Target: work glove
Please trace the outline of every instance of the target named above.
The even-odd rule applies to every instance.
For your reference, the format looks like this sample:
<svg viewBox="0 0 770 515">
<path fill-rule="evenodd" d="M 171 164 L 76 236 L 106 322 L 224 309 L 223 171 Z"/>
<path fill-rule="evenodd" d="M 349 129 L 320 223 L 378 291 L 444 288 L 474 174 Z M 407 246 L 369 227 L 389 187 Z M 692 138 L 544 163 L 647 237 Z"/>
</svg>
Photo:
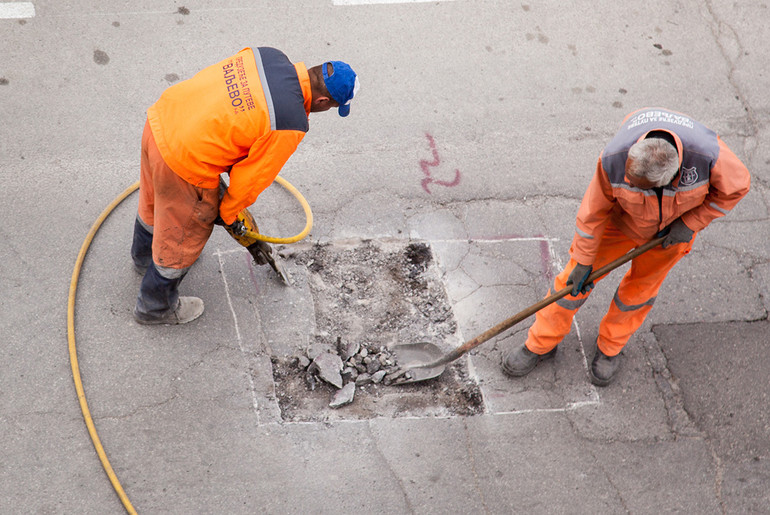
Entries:
<svg viewBox="0 0 770 515">
<path fill-rule="evenodd" d="M 585 283 L 592 271 L 592 265 L 584 265 L 578 263 L 570 274 L 566 284 L 568 285 L 572 284 L 572 290 L 571 295 L 576 296 L 580 294 L 588 293 L 594 286 L 594 282 L 593 281 L 585 285 Z"/>
<path fill-rule="evenodd" d="M 695 232 L 688 228 L 681 218 L 677 218 L 676 220 L 660 233 L 660 236 L 667 236 L 661 244 L 663 248 L 667 248 L 672 245 L 689 242 Z"/>
</svg>

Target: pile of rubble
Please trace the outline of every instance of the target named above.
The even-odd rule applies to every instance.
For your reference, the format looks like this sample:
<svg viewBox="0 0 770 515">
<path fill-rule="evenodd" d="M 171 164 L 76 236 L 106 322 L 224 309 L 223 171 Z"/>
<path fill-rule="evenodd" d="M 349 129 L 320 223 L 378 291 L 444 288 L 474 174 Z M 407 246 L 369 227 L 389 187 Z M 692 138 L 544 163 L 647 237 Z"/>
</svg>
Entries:
<svg viewBox="0 0 770 515">
<path fill-rule="evenodd" d="M 315 244 L 310 247 L 295 247 L 290 257 L 298 269 L 305 268 L 315 316 L 315 329 L 291 355 L 271 356 L 275 394 L 283 420 L 291 422 L 362 419 L 408 416 L 463 416 L 484 412 L 476 381 L 469 378 L 465 361 L 447 367 L 446 372 L 431 380 L 408 384 L 412 372 L 399 367 L 398 358 L 407 361 L 407 357 L 395 354 L 394 346 L 404 342 L 456 342 L 457 326 L 438 267 L 434 263 L 431 247 L 424 242 L 385 242 L 370 240 L 335 244 Z"/>
<path fill-rule="evenodd" d="M 393 354 L 385 346 L 374 349 L 364 344 L 353 342 L 343 344 L 339 337 L 335 348 L 331 345 L 320 343 L 311 344 L 305 354 L 295 357 L 294 364 L 304 372 L 307 385 L 311 390 L 315 390 L 317 383 L 322 381 L 337 388 L 329 404 L 334 409 L 353 403 L 356 387 L 371 384 L 391 385 L 399 375 L 401 371 Z"/>
</svg>

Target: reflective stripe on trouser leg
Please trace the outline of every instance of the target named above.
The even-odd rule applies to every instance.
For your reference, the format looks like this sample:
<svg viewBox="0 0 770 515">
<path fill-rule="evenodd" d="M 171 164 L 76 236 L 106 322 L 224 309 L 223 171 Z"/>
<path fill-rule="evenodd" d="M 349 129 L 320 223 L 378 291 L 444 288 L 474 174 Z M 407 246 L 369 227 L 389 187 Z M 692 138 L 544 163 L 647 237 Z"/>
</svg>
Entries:
<svg viewBox="0 0 770 515">
<path fill-rule="evenodd" d="M 149 267 L 152 261 L 152 242 L 153 238 L 152 231 L 152 226 L 149 226 L 142 221 L 137 214 L 135 221 L 131 251 L 131 256 L 134 262 L 138 267 L 145 268 Z"/>
<path fill-rule="evenodd" d="M 537 354 L 544 354 L 555 348 L 570 331 L 573 319 L 578 310 L 587 299 L 591 292 L 574 297 L 569 295 L 547 306 L 536 313 L 534 323 L 529 329 L 526 346 L 529 350 Z M 564 288 L 569 275 L 577 264 L 572 258 L 565 268 L 554 280 L 554 290 L 558 291 Z M 553 292 L 549 290 L 548 295 Z"/>
<path fill-rule="evenodd" d="M 166 269 L 157 266 L 151 262 L 142 280 L 136 306 L 136 310 L 139 316 L 150 319 L 159 318 L 176 309 L 179 299 L 178 288 L 188 269 Z"/>
<path fill-rule="evenodd" d="M 604 355 L 613 356 L 619 353 L 637 329 L 641 326 L 650 310 L 667 275 L 676 263 L 690 251 L 694 239 L 689 243 L 670 246 L 666 249 L 656 247 L 632 260 L 631 267 L 622 280 L 606 314 L 600 324 L 597 344 Z"/>
<path fill-rule="evenodd" d="M 607 312 L 600 323 L 600 333 L 597 343 L 604 354 L 608 356 L 614 356 L 619 353 L 636 330 L 641 326 L 654 303 L 655 296 L 645 302 L 633 305 L 627 305 L 620 300 L 619 294 L 617 290 Z"/>
<path fill-rule="evenodd" d="M 531 351 L 537 354 L 544 354 L 548 352 L 558 345 L 569 332 L 571 328 L 572 321 L 580 306 L 587 299 L 583 298 L 570 301 L 579 306 L 572 309 L 568 309 L 562 306 L 559 302 L 551 304 L 537 312 L 535 316 L 535 323 L 530 327 L 526 342 L 526 347 Z"/>
<path fill-rule="evenodd" d="M 535 322 L 530 329 L 526 345 L 532 352 L 543 354 L 553 349 L 570 331 L 574 316 L 591 293 L 576 296 L 568 295 L 543 309 L 537 313 Z M 597 269 L 609 263 L 634 247 L 634 243 L 616 228 L 610 224 L 606 228 L 601 238 L 593 264 L 593 268 Z M 554 291 L 559 291 L 566 287 L 566 283 L 571 272 L 578 262 L 571 258 L 566 267 L 554 280 Z M 596 286 L 604 278 L 600 278 L 594 281 Z"/>
</svg>

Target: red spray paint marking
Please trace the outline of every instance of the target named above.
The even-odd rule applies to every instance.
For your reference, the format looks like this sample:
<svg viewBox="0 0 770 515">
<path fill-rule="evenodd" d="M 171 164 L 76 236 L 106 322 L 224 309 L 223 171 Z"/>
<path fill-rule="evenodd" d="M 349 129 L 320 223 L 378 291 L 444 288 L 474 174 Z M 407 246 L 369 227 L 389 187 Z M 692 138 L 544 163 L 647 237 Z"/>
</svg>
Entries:
<svg viewBox="0 0 770 515">
<path fill-rule="evenodd" d="M 551 260 L 550 248 L 548 242 L 543 235 L 539 234 L 529 236 L 525 236 L 518 234 L 509 234 L 511 235 L 491 236 L 486 236 L 482 239 L 493 241 L 500 241 L 513 240 L 525 238 L 542 238 L 539 242 L 542 275 L 551 283 L 554 278 L 553 268 Z"/>
<path fill-rule="evenodd" d="M 421 184 L 423 189 L 429 194 L 432 194 L 428 187 L 431 183 L 443 186 L 450 187 L 456 186 L 460 183 L 461 175 L 458 169 L 455 170 L 455 179 L 451 182 L 443 181 L 435 179 L 431 176 L 431 172 L 428 167 L 435 167 L 440 165 L 440 159 L 436 148 L 435 141 L 432 135 L 426 132 L 426 134 L 433 157 L 433 161 L 420 160 L 420 166 L 425 176 L 422 180 Z"/>
<path fill-rule="evenodd" d="M 247 260 L 247 265 L 249 269 L 249 273 L 251 281 L 257 293 L 260 291 L 259 287 L 254 271 L 253 261 L 250 254 L 248 252 L 244 253 Z"/>
<path fill-rule="evenodd" d="M 551 284 L 553 280 L 553 272 L 552 268 L 550 251 L 548 242 L 544 239 L 540 241 L 540 246 L 541 262 L 543 274 L 548 280 Z M 542 235 L 536 235 L 536 237 L 542 237 Z"/>
<path fill-rule="evenodd" d="M 551 283 L 554 276 L 553 274 L 550 251 L 548 242 L 543 235 L 539 234 L 531 236 L 535 238 L 544 238 L 539 241 L 541 265 L 542 275 Z M 518 238 L 522 236 L 518 235 L 511 238 Z"/>
</svg>

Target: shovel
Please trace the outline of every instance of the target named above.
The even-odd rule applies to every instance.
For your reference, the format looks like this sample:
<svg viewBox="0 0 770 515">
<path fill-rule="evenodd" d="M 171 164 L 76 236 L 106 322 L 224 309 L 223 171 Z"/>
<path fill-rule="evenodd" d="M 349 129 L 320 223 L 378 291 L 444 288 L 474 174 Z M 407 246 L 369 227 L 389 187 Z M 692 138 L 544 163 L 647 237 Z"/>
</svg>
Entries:
<svg viewBox="0 0 770 515">
<path fill-rule="evenodd" d="M 571 293 L 572 287 L 567 286 L 491 328 L 448 353 L 444 354 L 436 345 L 425 342 L 396 345 L 392 349 L 398 361 L 400 370 L 389 377 L 393 384 L 406 384 L 423 381 L 437 377 L 443 373 L 447 364 L 453 362 L 472 349 L 503 332 L 547 306 Z M 657 246 L 666 238 L 664 236 L 652 240 L 630 251 L 624 255 L 591 273 L 585 283 L 590 283 L 642 254 L 648 250 Z"/>
</svg>

